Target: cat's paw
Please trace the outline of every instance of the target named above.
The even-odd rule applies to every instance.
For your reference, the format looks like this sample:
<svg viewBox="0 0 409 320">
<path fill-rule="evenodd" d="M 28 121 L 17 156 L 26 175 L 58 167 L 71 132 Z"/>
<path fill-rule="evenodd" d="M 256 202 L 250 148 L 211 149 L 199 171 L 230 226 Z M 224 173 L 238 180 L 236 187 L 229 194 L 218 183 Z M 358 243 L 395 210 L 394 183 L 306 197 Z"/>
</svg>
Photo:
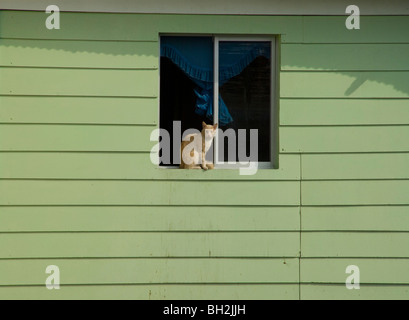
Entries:
<svg viewBox="0 0 409 320">
<path fill-rule="evenodd" d="M 205 165 L 200 166 L 202 167 L 202 169 L 206 171 L 210 169 Z"/>
<path fill-rule="evenodd" d="M 208 163 L 207 166 L 209 170 L 213 170 L 214 168 L 214 164 L 212 164 Z"/>
</svg>

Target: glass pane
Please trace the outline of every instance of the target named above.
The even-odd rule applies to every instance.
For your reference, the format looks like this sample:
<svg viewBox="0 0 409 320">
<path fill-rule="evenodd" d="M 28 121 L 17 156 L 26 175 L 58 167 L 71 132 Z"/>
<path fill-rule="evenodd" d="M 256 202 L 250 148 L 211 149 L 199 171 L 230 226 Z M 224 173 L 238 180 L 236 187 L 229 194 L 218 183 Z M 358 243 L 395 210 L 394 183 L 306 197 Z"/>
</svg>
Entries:
<svg viewBox="0 0 409 320">
<path fill-rule="evenodd" d="M 166 130 L 169 134 L 170 139 L 160 141 L 160 150 L 161 166 L 179 166 L 180 160 L 180 152 L 176 151 L 180 149 L 180 143 L 182 139 L 182 133 L 189 129 L 202 130 L 202 122 L 212 123 L 213 119 L 212 109 L 212 105 L 203 103 L 198 96 L 206 98 L 209 96 L 208 101 L 213 102 L 213 85 L 214 65 L 213 61 L 214 53 L 213 37 L 161 37 L 160 93 L 160 128 Z M 174 122 L 178 122 L 181 126 L 180 131 L 174 129 Z"/>
<path fill-rule="evenodd" d="M 219 103 L 219 126 L 224 131 L 232 128 L 236 134 L 236 150 L 232 149 L 230 144 L 231 153 L 235 153 L 234 158 L 229 152 L 227 133 L 223 139 L 219 139 L 219 162 L 227 162 L 227 160 L 239 161 L 239 149 L 245 146 L 246 150 L 240 152 L 246 152 L 247 157 L 251 155 L 250 148 L 250 129 L 258 129 L 258 144 L 257 162 L 271 162 L 271 47 L 271 42 L 236 42 L 227 41 L 219 43 L 219 88 L 220 92 Z M 239 140 L 238 129 L 245 129 L 246 135 L 246 141 Z M 254 161 L 254 155 L 252 155 L 252 161 Z"/>
</svg>

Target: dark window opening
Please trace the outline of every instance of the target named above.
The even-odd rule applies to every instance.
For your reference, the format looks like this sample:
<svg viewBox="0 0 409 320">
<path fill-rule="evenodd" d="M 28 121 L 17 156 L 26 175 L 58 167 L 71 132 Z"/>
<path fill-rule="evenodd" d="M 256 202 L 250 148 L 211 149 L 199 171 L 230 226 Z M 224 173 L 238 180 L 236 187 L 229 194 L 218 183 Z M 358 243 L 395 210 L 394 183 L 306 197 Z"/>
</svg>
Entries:
<svg viewBox="0 0 409 320">
<path fill-rule="evenodd" d="M 238 142 L 239 130 L 246 131 L 246 156 L 250 156 L 250 130 L 258 129 L 258 153 L 255 153 L 255 161 L 266 164 L 265 168 L 270 167 L 273 161 L 272 151 L 277 147 L 272 145 L 273 140 L 272 127 L 276 120 L 273 121 L 273 89 L 272 68 L 273 42 L 269 40 L 220 40 L 207 37 L 161 37 L 160 95 L 160 128 L 165 129 L 170 135 L 170 141 L 171 145 L 169 149 L 173 151 L 173 121 L 181 121 L 181 134 L 189 129 L 201 130 L 203 121 L 209 124 L 217 122 L 221 130 L 234 132 L 236 140 L 236 151 L 234 155 L 229 154 L 228 144 L 233 142 L 226 138 L 215 141 L 219 144 L 218 161 L 207 159 L 213 162 L 223 164 L 232 159 L 234 163 L 239 161 L 239 155 L 244 153 L 239 148 L 244 146 Z M 214 71 L 219 73 L 219 96 L 218 103 L 214 104 Z M 213 58 L 215 43 L 219 46 L 218 63 L 216 66 Z M 174 159 L 171 151 L 171 162 L 174 166 L 178 166 Z M 216 112 L 219 116 L 218 121 L 213 121 Z M 171 166 L 167 163 L 161 163 L 160 166 Z M 220 152 L 223 145 L 224 152 Z"/>
<path fill-rule="evenodd" d="M 202 127 L 202 121 L 207 121 L 209 120 L 195 113 L 195 108 L 197 97 L 194 91 L 196 84 L 186 76 L 184 72 L 169 59 L 162 57 L 161 62 L 160 78 L 161 83 L 160 90 L 160 127 L 167 130 L 171 137 L 170 141 L 171 143 L 170 150 L 173 150 L 173 121 L 181 121 L 182 134 L 185 130 L 192 129 L 196 129 L 200 131 Z M 178 166 L 178 164 L 174 164 L 173 154 L 171 154 L 171 164 L 166 164 L 160 163 L 160 166 Z"/>
<path fill-rule="evenodd" d="M 264 57 L 258 57 L 240 74 L 227 82 L 220 89 L 220 94 L 228 107 L 234 121 L 227 125 L 220 127 L 224 130 L 231 128 L 238 132 L 239 129 L 247 129 L 247 134 L 246 144 L 247 156 L 250 149 L 250 129 L 258 129 L 258 162 L 271 162 L 271 106 L 271 65 L 270 60 Z M 219 156 L 219 161 L 224 155 L 224 160 L 228 161 L 228 138 L 224 139 L 224 154 Z M 236 159 L 238 159 L 238 148 L 236 148 Z"/>
</svg>

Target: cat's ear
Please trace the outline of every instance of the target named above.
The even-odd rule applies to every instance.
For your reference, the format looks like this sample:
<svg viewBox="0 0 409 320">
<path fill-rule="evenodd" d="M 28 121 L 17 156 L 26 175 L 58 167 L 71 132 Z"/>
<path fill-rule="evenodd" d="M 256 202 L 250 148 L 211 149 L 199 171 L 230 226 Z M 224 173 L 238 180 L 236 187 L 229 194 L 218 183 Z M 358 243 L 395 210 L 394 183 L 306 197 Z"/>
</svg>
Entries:
<svg viewBox="0 0 409 320">
<path fill-rule="evenodd" d="M 203 130 L 207 125 L 203 120 L 202 125 Z"/>
<path fill-rule="evenodd" d="M 218 124 L 215 124 L 213 127 L 214 130 L 217 130 L 218 126 Z"/>
</svg>

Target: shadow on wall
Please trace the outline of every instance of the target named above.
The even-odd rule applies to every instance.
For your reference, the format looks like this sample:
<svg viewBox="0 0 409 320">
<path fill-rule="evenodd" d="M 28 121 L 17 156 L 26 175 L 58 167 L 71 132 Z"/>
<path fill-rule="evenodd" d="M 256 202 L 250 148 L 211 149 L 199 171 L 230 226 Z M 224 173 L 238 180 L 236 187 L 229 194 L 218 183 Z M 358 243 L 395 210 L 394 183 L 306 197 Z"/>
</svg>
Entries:
<svg viewBox="0 0 409 320">
<path fill-rule="evenodd" d="M 378 44 L 282 44 L 282 71 L 307 73 L 311 76 L 303 78 L 305 83 L 294 83 L 298 88 L 303 87 L 314 92 L 321 90 L 323 94 L 335 97 L 380 98 L 409 98 L 409 44 L 402 43 L 388 44 L 382 43 Z M 318 80 L 316 84 L 322 87 L 314 89 L 314 79 Z"/>
<path fill-rule="evenodd" d="M 116 69 L 129 68 L 139 68 L 154 69 L 158 67 L 158 43 L 148 42 L 99 41 L 43 40 L 0 39 L 0 62 L 2 66 L 17 67 L 52 67 L 75 68 L 112 68 Z"/>
<path fill-rule="evenodd" d="M 78 14 L 67 14 L 64 18 L 66 23 L 71 28 L 51 31 L 44 27 L 46 15 L 40 12 L 36 14 L 25 12 L 12 13 L 0 12 L 0 66 L 14 67 L 90 68 L 135 69 L 157 69 L 159 65 L 158 31 L 161 27 L 160 15 L 138 15 L 81 14 L 81 21 L 77 24 Z M 283 83 L 282 89 L 285 96 L 310 97 L 325 97 L 388 98 L 409 98 L 409 43 L 381 44 L 291 44 L 283 43 L 281 55 L 283 72 L 288 74 L 288 81 Z M 109 15 L 109 23 L 101 25 L 101 19 Z M 152 24 L 155 28 L 147 28 Z"/>
</svg>

